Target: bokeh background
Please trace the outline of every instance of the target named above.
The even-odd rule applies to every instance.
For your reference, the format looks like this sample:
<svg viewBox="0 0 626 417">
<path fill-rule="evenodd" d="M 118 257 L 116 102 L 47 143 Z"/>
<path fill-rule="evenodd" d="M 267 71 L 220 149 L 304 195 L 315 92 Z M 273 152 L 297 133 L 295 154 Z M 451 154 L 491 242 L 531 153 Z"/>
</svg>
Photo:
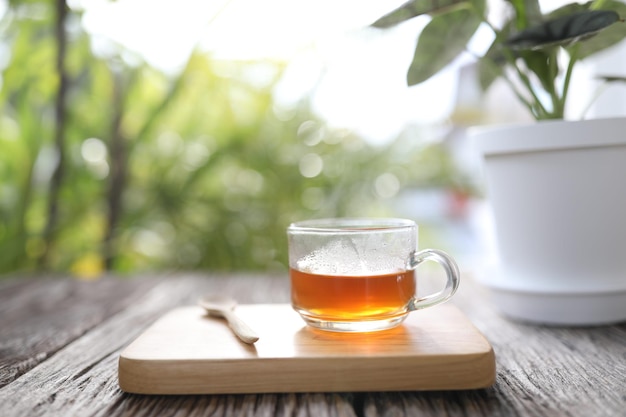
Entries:
<svg viewBox="0 0 626 417">
<path fill-rule="evenodd" d="M 419 222 L 421 246 L 436 246 L 468 261 L 489 253 L 489 225 L 485 215 L 481 175 L 464 134 L 468 125 L 529 120 L 497 86 L 486 96 L 471 82 L 471 53 L 426 84 L 407 89 L 404 79 L 417 34 L 427 21 L 419 18 L 384 33 L 366 26 L 401 2 L 347 1 L 342 2 L 217 0 L 212 1 L 80 0 L 0 0 L 0 275 L 5 276 L 43 271 L 64 273 L 88 280 L 109 273 L 124 275 L 148 271 L 187 270 L 233 270 L 286 271 L 286 228 L 290 222 L 307 218 L 341 216 L 403 216 Z M 623 89 L 598 101 L 595 112 L 623 112 Z M 608 54 L 582 70 L 582 77 L 593 70 L 593 65 L 625 65 Z M 584 84 L 578 94 L 590 96 L 593 85 Z"/>
</svg>

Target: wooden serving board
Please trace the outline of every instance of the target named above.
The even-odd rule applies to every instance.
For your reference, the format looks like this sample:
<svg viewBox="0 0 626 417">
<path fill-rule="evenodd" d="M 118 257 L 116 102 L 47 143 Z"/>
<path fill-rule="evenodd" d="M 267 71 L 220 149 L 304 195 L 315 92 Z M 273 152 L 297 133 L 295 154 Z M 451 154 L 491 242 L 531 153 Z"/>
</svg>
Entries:
<svg viewBox="0 0 626 417">
<path fill-rule="evenodd" d="M 495 382 L 495 356 L 492 348 L 485 338 L 455 306 L 446 304 L 411 313 L 401 326 L 387 331 L 357 334 L 328 332 L 310 328 L 289 305 L 284 304 L 240 305 L 236 311 L 261 337 L 255 345 L 247 345 L 239 341 L 223 320 L 207 316 L 200 307 L 192 306 L 179 308 L 168 313 L 152 325 L 122 352 L 119 359 L 119 383 L 122 391 L 145 394 L 180 394 L 378 391 L 429 390 L 456 390 L 488 387 Z"/>
</svg>

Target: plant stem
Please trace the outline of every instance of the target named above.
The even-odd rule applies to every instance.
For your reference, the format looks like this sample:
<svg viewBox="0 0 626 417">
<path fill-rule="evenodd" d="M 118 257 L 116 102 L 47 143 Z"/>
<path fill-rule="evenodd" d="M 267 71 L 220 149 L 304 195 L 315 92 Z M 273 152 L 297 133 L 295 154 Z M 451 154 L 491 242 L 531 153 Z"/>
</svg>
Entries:
<svg viewBox="0 0 626 417">
<path fill-rule="evenodd" d="M 542 119 L 546 118 L 549 114 L 545 107 L 537 95 L 536 91 L 533 87 L 531 82 L 527 75 L 521 70 L 517 64 L 515 57 L 512 57 L 509 51 L 506 51 L 508 56 L 507 58 L 515 70 L 520 80 L 532 97 L 534 102 L 530 104 L 531 113 L 538 119 Z"/>
<path fill-rule="evenodd" d="M 564 100 L 559 95 L 554 82 L 551 81 L 556 78 L 559 71 L 558 66 L 557 51 L 553 50 L 550 54 L 548 62 L 549 66 L 550 74 L 553 78 L 548 82 L 546 84 L 546 89 L 550 95 L 552 104 L 552 112 L 548 115 L 550 119 L 551 118 L 563 118 L 564 112 Z"/>
<path fill-rule="evenodd" d="M 569 87 L 574 66 L 577 60 L 579 46 L 577 43 L 572 49 L 570 56 L 570 58 L 566 72 L 564 81 L 563 86 L 563 91 L 561 97 L 561 103 L 562 111 L 564 114 L 564 109 L 567 97 L 569 91 Z"/>
<path fill-rule="evenodd" d="M 532 105 L 521 93 L 517 88 L 513 82 L 504 74 L 500 77 L 506 82 L 511 90 L 516 96 L 520 102 L 526 106 L 532 112 Z M 483 58 L 483 62 L 489 66 L 495 72 L 501 72 L 502 70 L 497 64 L 493 62 L 493 60 L 487 58 Z M 466 49 L 467 53 L 473 54 L 473 52 Z M 473 56 L 478 60 L 481 58 L 477 56 Z"/>
<path fill-rule="evenodd" d="M 545 113 L 546 111 L 533 89 L 529 79 L 522 72 L 517 65 L 515 56 L 508 49 L 504 48 L 502 52 L 506 60 L 515 70 L 518 76 L 532 97 L 534 101 L 539 107 L 541 111 Z M 531 114 L 536 117 L 536 109 L 532 102 L 527 99 L 519 90 L 515 84 L 506 73 L 504 68 L 502 68 L 491 59 L 486 59 L 489 65 L 494 68 L 494 71 L 501 71 L 503 76 L 502 77 L 512 91 L 521 103 L 525 105 Z M 496 38 L 496 42 L 503 43 L 504 41 L 501 32 L 490 23 L 485 16 L 482 17 L 483 23 L 490 27 Z"/>
</svg>

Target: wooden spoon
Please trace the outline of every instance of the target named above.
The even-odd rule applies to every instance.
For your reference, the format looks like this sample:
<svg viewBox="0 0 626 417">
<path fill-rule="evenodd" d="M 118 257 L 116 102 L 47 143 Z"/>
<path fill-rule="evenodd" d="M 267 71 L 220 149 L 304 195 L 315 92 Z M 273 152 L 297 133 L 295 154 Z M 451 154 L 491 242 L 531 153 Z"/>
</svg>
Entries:
<svg viewBox="0 0 626 417">
<path fill-rule="evenodd" d="M 204 308 L 210 316 L 220 317 L 224 318 L 228 322 L 229 326 L 238 338 L 243 342 L 249 344 L 254 344 L 259 338 L 257 334 L 234 313 L 233 311 L 237 304 L 235 300 L 224 296 L 209 296 L 201 299 L 198 304 Z"/>
</svg>

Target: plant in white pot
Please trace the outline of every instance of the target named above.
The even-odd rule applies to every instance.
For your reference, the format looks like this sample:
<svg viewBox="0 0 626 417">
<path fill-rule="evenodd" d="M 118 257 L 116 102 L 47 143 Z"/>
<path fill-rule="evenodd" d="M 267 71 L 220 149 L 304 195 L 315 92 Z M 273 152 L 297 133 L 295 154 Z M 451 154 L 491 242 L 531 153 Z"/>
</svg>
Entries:
<svg viewBox="0 0 626 417">
<path fill-rule="evenodd" d="M 569 325 L 592 325 L 626 321 L 626 186 L 626 118 L 568 121 L 564 120 L 567 97 L 571 90 L 572 72 L 576 63 L 623 40 L 626 36 L 626 4 L 613 0 L 568 4 L 544 15 L 537 0 L 505 0 L 506 16 L 499 25 L 489 21 L 485 0 L 411 0 L 374 22 L 373 27 L 388 28 L 425 13 L 433 17 L 419 35 L 413 60 L 407 72 L 407 84 L 419 84 L 439 72 L 465 50 L 469 41 L 481 24 L 489 26 L 494 34 L 493 43 L 477 63 L 480 84 L 486 90 L 497 77 L 504 80 L 537 121 L 533 124 L 478 128 L 471 133 L 483 157 L 488 194 L 494 215 L 500 263 L 478 277 L 491 290 L 493 301 L 502 312 L 510 317 L 539 323 Z M 606 81 L 624 80 L 616 77 L 606 77 Z"/>
</svg>

